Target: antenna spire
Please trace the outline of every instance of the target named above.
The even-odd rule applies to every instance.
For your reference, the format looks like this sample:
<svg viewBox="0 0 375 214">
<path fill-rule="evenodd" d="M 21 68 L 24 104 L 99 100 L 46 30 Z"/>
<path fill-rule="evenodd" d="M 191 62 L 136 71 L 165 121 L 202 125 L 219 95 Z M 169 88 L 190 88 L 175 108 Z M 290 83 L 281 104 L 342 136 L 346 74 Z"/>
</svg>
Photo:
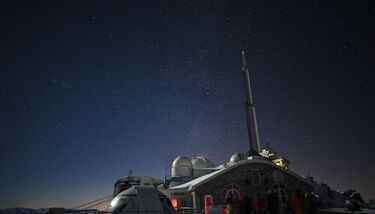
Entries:
<svg viewBox="0 0 375 214">
<path fill-rule="evenodd" d="M 245 86 L 246 90 L 246 98 L 245 107 L 247 123 L 249 142 L 250 149 L 249 151 L 249 155 L 255 155 L 259 154 L 260 150 L 259 134 L 258 129 L 256 117 L 255 107 L 253 103 L 251 88 L 249 71 L 247 66 L 245 53 L 246 52 L 242 51 L 242 57 L 243 67 L 242 69 L 244 73 Z"/>
</svg>

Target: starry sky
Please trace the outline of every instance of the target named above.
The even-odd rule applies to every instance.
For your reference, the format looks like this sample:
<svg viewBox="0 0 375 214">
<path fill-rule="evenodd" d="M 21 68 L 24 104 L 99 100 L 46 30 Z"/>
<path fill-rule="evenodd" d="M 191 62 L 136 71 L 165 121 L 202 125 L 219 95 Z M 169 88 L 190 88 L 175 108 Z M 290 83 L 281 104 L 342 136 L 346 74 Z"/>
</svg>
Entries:
<svg viewBox="0 0 375 214">
<path fill-rule="evenodd" d="M 218 165 L 228 161 L 232 153 L 248 151 L 247 133 L 244 107 L 245 95 L 240 50 L 245 50 L 252 80 L 253 96 L 256 107 L 262 149 L 270 145 L 292 161 L 291 169 L 302 175 L 310 175 L 338 190 L 355 188 L 366 198 L 375 198 L 375 166 L 373 161 L 375 132 L 375 21 L 375 1 L 152 1 L 73 1 L 1 1 L 0 10 L 0 207 L 46 207 L 57 206 L 72 207 L 111 194 L 114 181 L 132 171 L 136 174 L 163 177 L 170 172 L 172 160 L 180 154 L 190 157 L 204 155 Z"/>
</svg>

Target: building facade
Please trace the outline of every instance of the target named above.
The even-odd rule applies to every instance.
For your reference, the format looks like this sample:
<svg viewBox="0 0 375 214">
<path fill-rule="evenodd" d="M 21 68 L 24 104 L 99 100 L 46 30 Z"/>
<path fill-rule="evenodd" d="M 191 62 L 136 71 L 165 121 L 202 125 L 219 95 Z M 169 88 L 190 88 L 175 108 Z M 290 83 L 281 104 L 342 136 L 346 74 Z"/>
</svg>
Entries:
<svg viewBox="0 0 375 214">
<path fill-rule="evenodd" d="M 269 160 L 260 158 L 258 159 L 248 159 L 229 164 L 220 168 L 215 171 L 179 185 L 168 188 L 164 192 L 171 200 L 178 209 L 192 208 L 198 212 L 213 207 L 222 208 L 230 197 L 233 199 L 234 209 L 239 209 L 240 201 L 246 196 L 251 199 L 255 198 L 258 195 L 265 197 L 272 192 L 278 196 L 280 209 L 286 209 L 289 197 L 298 189 L 302 192 L 313 192 L 313 186 L 309 181 L 297 174 L 278 166 Z"/>
</svg>

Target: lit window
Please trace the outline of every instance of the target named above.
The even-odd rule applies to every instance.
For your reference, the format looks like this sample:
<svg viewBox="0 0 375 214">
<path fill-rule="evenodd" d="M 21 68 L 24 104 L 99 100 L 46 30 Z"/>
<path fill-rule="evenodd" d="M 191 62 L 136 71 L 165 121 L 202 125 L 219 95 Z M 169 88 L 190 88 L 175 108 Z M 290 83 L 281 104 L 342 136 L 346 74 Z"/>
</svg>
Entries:
<svg viewBox="0 0 375 214">
<path fill-rule="evenodd" d="M 171 201 L 174 208 L 177 208 L 178 204 L 178 202 L 176 198 L 173 198 Z"/>
<path fill-rule="evenodd" d="M 207 210 L 211 207 L 213 206 L 213 199 L 212 195 L 205 195 L 204 198 L 204 202 L 205 210 Z"/>
</svg>

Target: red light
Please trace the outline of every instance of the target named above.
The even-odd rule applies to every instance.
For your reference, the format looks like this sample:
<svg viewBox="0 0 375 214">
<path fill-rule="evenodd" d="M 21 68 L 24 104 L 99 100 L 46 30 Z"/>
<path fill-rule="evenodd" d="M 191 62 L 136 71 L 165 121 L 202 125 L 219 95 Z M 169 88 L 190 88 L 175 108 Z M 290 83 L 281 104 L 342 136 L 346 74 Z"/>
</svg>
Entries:
<svg viewBox="0 0 375 214">
<path fill-rule="evenodd" d="M 205 213 L 208 214 L 208 212 L 209 208 L 213 206 L 213 199 L 212 195 L 205 195 L 204 197 L 204 201 Z"/>
<path fill-rule="evenodd" d="M 176 198 L 173 198 L 171 201 L 174 208 L 177 208 L 178 204 L 178 202 Z"/>
</svg>

